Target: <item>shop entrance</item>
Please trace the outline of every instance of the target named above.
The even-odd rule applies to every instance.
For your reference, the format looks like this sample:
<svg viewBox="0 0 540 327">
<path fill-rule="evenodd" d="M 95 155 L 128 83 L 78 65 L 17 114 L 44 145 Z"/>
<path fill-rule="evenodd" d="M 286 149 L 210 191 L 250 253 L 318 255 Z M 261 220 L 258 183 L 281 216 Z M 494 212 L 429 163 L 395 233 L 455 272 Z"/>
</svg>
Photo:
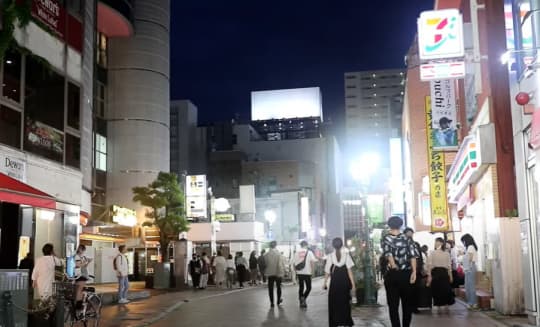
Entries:
<svg viewBox="0 0 540 327">
<path fill-rule="evenodd" d="M 19 238 L 22 226 L 19 211 L 19 206 L 20 205 L 6 202 L 2 202 L 0 205 L 0 269 L 16 269 L 18 266 Z"/>
</svg>

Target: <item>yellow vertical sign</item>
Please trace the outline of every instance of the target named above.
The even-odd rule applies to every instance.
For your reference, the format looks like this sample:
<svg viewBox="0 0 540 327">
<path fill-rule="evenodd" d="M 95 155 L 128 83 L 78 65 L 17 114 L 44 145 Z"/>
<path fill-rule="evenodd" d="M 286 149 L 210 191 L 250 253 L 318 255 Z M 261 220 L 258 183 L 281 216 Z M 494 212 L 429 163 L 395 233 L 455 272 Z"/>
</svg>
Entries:
<svg viewBox="0 0 540 327">
<path fill-rule="evenodd" d="M 441 151 L 433 151 L 433 136 L 432 121 L 431 100 L 428 95 L 425 99 L 426 128 L 428 151 L 428 166 L 430 186 L 431 221 L 431 232 L 445 232 L 450 230 L 450 226 L 448 212 L 446 186 L 444 153 Z"/>
</svg>

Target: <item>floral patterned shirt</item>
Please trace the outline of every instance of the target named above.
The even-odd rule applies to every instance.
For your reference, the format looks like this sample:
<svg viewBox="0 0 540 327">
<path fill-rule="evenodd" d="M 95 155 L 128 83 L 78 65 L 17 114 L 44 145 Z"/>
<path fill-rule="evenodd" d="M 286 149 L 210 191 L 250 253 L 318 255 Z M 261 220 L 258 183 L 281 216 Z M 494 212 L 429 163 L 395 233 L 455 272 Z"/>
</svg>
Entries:
<svg viewBox="0 0 540 327">
<path fill-rule="evenodd" d="M 418 258 L 420 255 L 417 249 L 413 240 L 401 233 L 398 235 L 387 234 L 382 240 L 381 244 L 383 251 L 383 255 L 386 257 L 393 257 L 396 264 L 399 270 L 411 270 L 412 268 L 410 262 L 412 258 Z"/>
</svg>

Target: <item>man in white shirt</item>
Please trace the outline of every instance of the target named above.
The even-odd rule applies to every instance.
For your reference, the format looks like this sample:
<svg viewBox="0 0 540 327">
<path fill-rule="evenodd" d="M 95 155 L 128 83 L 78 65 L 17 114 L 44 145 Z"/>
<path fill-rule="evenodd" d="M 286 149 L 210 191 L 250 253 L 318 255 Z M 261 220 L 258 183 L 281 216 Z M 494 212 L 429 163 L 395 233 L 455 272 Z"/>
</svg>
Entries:
<svg viewBox="0 0 540 327">
<path fill-rule="evenodd" d="M 118 304 L 125 304 L 131 302 L 127 298 L 128 288 L 129 290 L 128 271 L 128 262 L 127 258 L 125 254 L 127 250 L 125 245 L 121 245 L 118 247 L 119 253 L 113 261 L 113 266 L 118 278 L 118 295 L 119 299 Z"/>
<path fill-rule="evenodd" d="M 301 249 L 296 252 L 294 259 L 294 264 L 293 269 L 295 269 L 297 275 L 299 286 L 299 300 L 301 308 L 307 308 L 306 300 L 311 290 L 312 273 L 315 269 L 315 264 L 317 261 L 317 259 L 312 251 L 308 247 L 308 242 L 304 240 L 300 243 Z"/>
</svg>

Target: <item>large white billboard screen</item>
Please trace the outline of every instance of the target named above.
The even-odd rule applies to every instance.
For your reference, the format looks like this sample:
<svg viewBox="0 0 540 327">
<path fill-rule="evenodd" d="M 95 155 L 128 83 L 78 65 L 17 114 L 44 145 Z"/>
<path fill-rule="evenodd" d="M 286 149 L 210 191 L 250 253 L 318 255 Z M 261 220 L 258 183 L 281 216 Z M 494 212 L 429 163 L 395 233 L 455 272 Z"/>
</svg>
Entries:
<svg viewBox="0 0 540 327">
<path fill-rule="evenodd" d="M 295 118 L 318 117 L 322 120 L 322 105 L 320 89 L 316 86 L 311 88 L 304 88 L 261 91 L 255 91 L 251 93 L 251 101 L 252 107 L 251 111 L 252 121 L 256 121 L 276 119 L 290 119 Z"/>
</svg>

